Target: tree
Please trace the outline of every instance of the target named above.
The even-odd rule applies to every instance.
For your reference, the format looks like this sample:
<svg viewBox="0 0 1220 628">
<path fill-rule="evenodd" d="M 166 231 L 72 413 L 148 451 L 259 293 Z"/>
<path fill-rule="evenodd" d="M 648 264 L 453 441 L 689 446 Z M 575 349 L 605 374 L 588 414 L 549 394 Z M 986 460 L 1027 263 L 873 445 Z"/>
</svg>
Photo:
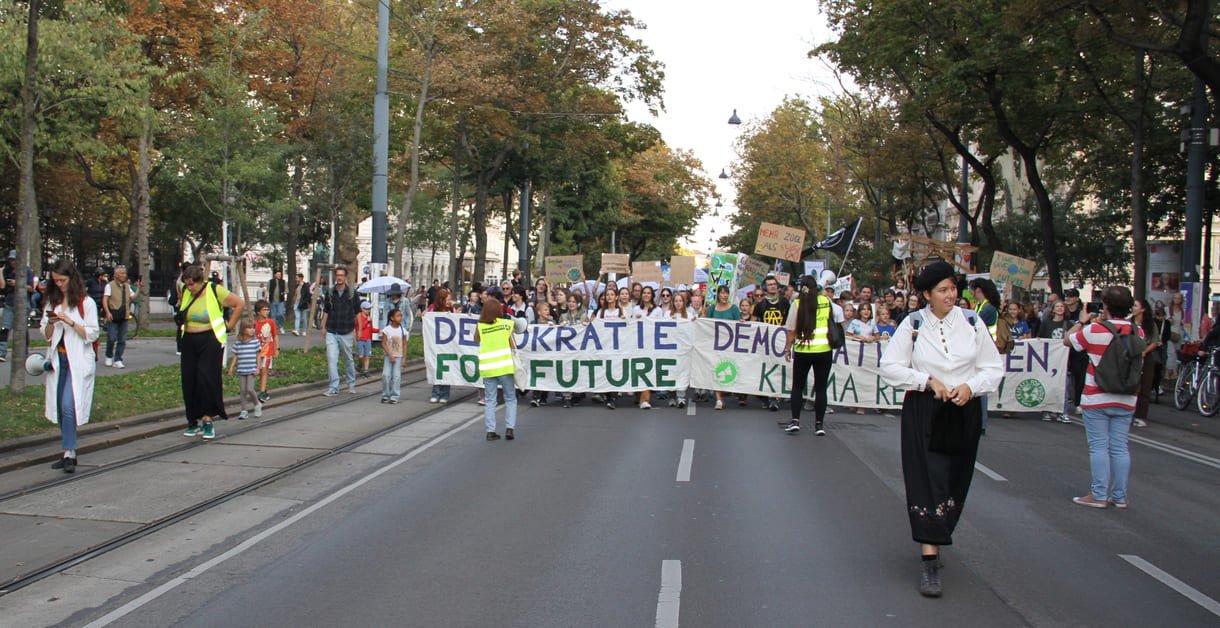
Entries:
<svg viewBox="0 0 1220 628">
<path fill-rule="evenodd" d="M 712 181 L 702 174 L 702 163 L 688 151 L 672 149 L 662 143 L 629 159 L 622 168 L 623 210 L 619 241 L 633 259 L 655 259 L 666 260 L 675 253 L 679 239 L 693 232 L 696 222 L 706 211 L 714 191 Z"/>
</svg>

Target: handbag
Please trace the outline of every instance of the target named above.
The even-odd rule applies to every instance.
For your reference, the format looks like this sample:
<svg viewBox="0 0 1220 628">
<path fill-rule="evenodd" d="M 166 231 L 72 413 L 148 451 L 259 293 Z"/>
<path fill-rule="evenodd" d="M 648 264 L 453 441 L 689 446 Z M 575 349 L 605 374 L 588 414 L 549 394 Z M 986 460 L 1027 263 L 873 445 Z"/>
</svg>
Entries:
<svg viewBox="0 0 1220 628">
<path fill-rule="evenodd" d="M 828 343 L 832 350 L 836 350 L 845 346 L 845 333 L 842 324 L 833 320 L 833 311 L 828 317 L 828 324 L 827 337 Z M 821 307 L 821 300 L 819 297 L 819 310 Z M 830 307 L 829 303 L 826 307 Z"/>
<path fill-rule="evenodd" d="M 1182 338 L 1182 334 L 1178 332 L 1171 331 L 1170 336 L 1170 341 L 1176 343 L 1181 342 Z"/>
</svg>

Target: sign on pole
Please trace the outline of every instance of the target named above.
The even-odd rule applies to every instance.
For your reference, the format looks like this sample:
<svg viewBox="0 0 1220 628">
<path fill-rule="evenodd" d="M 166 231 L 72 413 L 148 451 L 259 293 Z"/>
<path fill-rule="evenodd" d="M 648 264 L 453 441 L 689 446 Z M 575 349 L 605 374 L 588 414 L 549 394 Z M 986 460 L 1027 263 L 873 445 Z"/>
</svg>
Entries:
<svg viewBox="0 0 1220 628">
<path fill-rule="evenodd" d="M 571 256 L 549 256 L 545 258 L 545 277 L 550 282 L 574 284 L 584 280 L 583 261 L 583 255 L 573 255 Z"/>
<path fill-rule="evenodd" d="M 749 285 L 762 286 L 769 270 L 769 266 L 765 263 L 751 258 L 745 255 L 741 255 L 739 265 L 738 273 L 737 290 Z"/>
<path fill-rule="evenodd" d="M 803 248 L 805 233 L 803 229 L 796 229 L 772 223 L 764 222 L 760 225 L 759 232 L 754 252 L 759 254 L 795 262 L 799 262 Z"/>
<path fill-rule="evenodd" d="M 600 275 L 615 274 L 631 274 L 630 259 L 630 254 L 617 254 L 603 253 L 601 256 L 601 266 Z"/>
<path fill-rule="evenodd" d="M 696 259 L 692 256 L 672 256 L 670 264 L 670 281 L 674 284 L 690 284 L 694 283 L 694 276 Z"/>
<path fill-rule="evenodd" d="M 990 278 L 997 283 L 1007 283 L 1023 289 L 1029 289 L 1037 266 L 1036 262 L 999 251 L 995 251 L 990 268 Z"/>
<path fill-rule="evenodd" d="M 660 261 L 644 261 L 632 263 L 632 277 L 634 281 L 639 283 L 650 282 L 661 283 L 664 279 L 663 272 Z"/>
</svg>

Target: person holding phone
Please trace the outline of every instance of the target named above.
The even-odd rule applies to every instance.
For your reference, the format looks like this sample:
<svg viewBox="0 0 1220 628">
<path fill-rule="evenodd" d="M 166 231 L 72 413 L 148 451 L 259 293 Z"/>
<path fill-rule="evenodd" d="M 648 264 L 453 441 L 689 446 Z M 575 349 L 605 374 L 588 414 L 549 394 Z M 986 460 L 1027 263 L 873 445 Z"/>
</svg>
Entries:
<svg viewBox="0 0 1220 628">
<path fill-rule="evenodd" d="M 100 334 L 96 303 L 88 297 L 84 282 L 74 264 L 61 258 L 53 267 L 47 291 L 47 307 L 40 321 L 40 329 L 48 341 L 51 351 L 47 356 L 54 365 L 54 373 L 47 377 L 45 389 L 45 415 L 47 419 L 59 424 L 63 451 L 61 459 L 53 464 L 52 468 L 73 474 L 77 466 L 76 437 L 77 426 L 88 423 L 92 403 L 96 365 L 95 342 Z"/>
</svg>

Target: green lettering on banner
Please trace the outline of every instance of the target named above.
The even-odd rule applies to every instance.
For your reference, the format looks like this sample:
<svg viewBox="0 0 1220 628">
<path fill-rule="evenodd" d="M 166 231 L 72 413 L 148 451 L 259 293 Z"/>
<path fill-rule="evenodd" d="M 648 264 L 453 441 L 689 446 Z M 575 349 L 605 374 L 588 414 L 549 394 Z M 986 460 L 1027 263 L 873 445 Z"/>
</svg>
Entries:
<svg viewBox="0 0 1220 628">
<path fill-rule="evenodd" d="M 478 382 L 480 378 L 479 367 L 479 357 L 476 355 L 463 355 L 459 361 L 459 366 L 460 372 L 464 380 L 471 383 Z"/>
<path fill-rule="evenodd" d="M 588 374 L 588 387 L 595 388 L 597 384 L 596 371 L 597 366 L 601 364 L 601 362 L 597 360 L 582 360 L 578 363 L 585 367 Z M 589 326 L 591 329 L 592 325 Z"/>
<path fill-rule="evenodd" d="M 779 369 L 779 365 L 768 365 L 764 363 L 760 365 L 760 380 L 758 390 L 761 393 L 766 393 L 770 388 L 770 392 L 775 392 L 776 388 L 770 379 L 773 373 Z"/>
<path fill-rule="evenodd" d="M 649 372 L 652 367 L 652 358 L 642 357 L 644 358 L 635 358 L 631 360 L 631 370 L 632 388 L 639 388 L 642 380 L 645 388 L 652 388 L 652 383 L 649 377 Z"/>
<path fill-rule="evenodd" d="M 881 377 L 877 375 L 876 380 L 876 402 L 880 404 L 892 405 L 891 398 L 887 396 L 887 386 L 883 381 Z"/>
<path fill-rule="evenodd" d="M 443 378 L 444 374 L 448 372 L 451 368 L 445 363 L 458 360 L 458 354 L 436 354 L 436 376 L 438 380 Z"/>
<path fill-rule="evenodd" d="M 629 378 L 630 372 L 630 359 L 622 359 L 622 365 L 621 378 L 617 379 L 614 377 L 612 367 L 613 361 L 609 360 L 605 361 L 606 373 L 607 380 L 612 386 L 621 387 L 625 385 Z"/>
<path fill-rule="evenodd" d="M 677 385 L 677 381 L 670 376 L 670 369 L 677 366 L 677 360 L 670 358 L 661 358 L 656 360 L 656 371 L 657 385 L 659 388 L 672 387 Z"/>
<path fill-rule="evenodd" d="M 561 387 L 568 388 L 574 387 L 579 378 L 579 364 L 576 362 L 571 362 L 571 378 L 565 378 L 564 373 L 564 361 L 561 360 L 556 362 L 556 377 Z"/>
<path fill-rule="evenodd" d="M 842 394 L 838 398 L 838 400 L 845 400 L 849 391 L 851 392 L 853 403 L 859 403 L 859 399 L 854 380 L 853 375 L 849 373 L 844 383 L 844 386 L 841 392 Z"/>
<path fill-rule="evenodd" d="M 550 360 L 539 360 L 535 359 L 530 361 L 530 388 L 535 388 L 539 380 L 545 377 L 545 374 L 541 371 L 544 367 L 549 368 L 554 365 L 554 361 Z"/>
</svg>

